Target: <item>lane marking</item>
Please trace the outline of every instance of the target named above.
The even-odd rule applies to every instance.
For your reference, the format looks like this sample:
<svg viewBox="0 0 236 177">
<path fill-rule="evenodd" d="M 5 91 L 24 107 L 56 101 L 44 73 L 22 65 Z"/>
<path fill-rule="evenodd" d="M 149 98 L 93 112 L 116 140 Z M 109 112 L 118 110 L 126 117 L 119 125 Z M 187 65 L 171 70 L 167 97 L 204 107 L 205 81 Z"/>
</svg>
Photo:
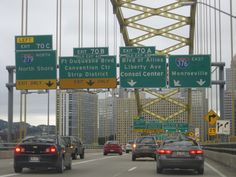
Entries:
<svg viewBox="0 0 236 177">
<path fill-rule="evenodd" d="M 134 167 L 128 170 L 130 172 L 136 169 L 138 167 Z"/>
<path fill-rule="evenodd" d="M 117 156 L 109 156 L 111 157 L 106 157 L 95 159 L 88 160 L 79 162 L 76 162 L 72 163 L 72 165 L 76 165 L 83 164 L 96 161 L 107 159 L 112 158 L 119 157 Z M 1 176 L 0 175 L 0 177 L 1 177 Z"/>
<path fill-rule="evenodd" d="M 205 162 L 205 163 L 209 168 L 215 172 L 220 176 L 223 177 L 228 177 L 226 176 L 218 170 L 209 164 L 210 163 Z"/>
<path fill-rule="evenodd" d="M 2 175 L 0 175 L 0 177 L 8 177 L 20 175 L 21 174 L 17 174 L 16 173 L 12 174 Z"/>
</svg>

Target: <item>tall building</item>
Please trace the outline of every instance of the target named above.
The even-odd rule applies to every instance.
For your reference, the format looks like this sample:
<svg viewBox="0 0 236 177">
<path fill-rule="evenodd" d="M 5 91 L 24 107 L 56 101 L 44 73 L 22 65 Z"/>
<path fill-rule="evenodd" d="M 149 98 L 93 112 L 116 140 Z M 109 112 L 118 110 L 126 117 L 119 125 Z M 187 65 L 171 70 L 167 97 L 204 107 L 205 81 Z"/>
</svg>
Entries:
<svg viewBox="0 0 236 177">
<path fill-rule="evenodd" d="M 199 128 L 199 137 L 201 141 L 203 141 L 207 140 L 208 136 L 208 125 L 206 121 L 205 122 L 204 117 L 208 112 L 208 99 L 206 99 L 206 89 L 192 89 L 192 124 L 193 128 Z"/>
<path fill-rule="evenodd" d="M 114 138 L 115 127 L 114 120 L 114 97 L 109 97 L 105 98 L 99 99 L 98 109 L 99 115 L 98 114 L 99 122 L 99 137 L 104 138 L 105 141 L 109 140 Z"/>
<path fill-rule="evenodd" d="M 136 115 L 137 117 L 137 106 L 135 98 L 116 98 L 114 102 L 114 106 L 116 109 L 114 110 L 115 122 L 115 132 L 116 130 L 115 139 L 117 140 L 121 143 L 124 144 L 128 142 L 128 140 L 134 140 L 137 135 L 138 134 L 133 131 L 133 119 Z"/>
<path fill-rule="evenodd" d="M 231 64 L 230 68 L 227 68 L 226 71 L 226 90 L 224 93 L 224 119 L 229 120 L 231 121 L 231 135 L 235 136 L 236 134 L 236 132 L 232 132 L 232 127 L 234 126 L 234 130 L 236 130 L 236 55 L 235 55 L 231 63 Z M 233 122 L 234 124 L 233 126 L 232 124 Z M 231 93 L 234 92 L 234 94 Z"/>
<path fill-rule="evenodd" d="M 59 130 L 60 134 L 64 135 L 68 135 L 79 136 L 85 144 L 97 144 L 98 142 L 98 97 L 96 94 L 92 94 L 85 92 L 79 92 L 71 93 L 61 92 L 60 94 L 60 98 L 58 98 L 60 103 L 60 109 Z"/>
</svg>

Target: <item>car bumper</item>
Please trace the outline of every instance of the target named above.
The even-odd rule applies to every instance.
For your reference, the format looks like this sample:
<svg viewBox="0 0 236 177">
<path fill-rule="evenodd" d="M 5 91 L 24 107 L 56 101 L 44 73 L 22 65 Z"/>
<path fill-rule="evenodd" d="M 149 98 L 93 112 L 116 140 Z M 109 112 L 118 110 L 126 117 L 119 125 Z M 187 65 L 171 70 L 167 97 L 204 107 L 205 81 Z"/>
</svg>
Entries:
<svg viewBox="0 0 236 177">
<path fill-rule="evenodd" d="M 204 166 L 204 160 L 202 159 L 157 159 L 157 167 L 162 168 L 172 168 L 189 169 L 197 169 Z"/>
<path fill-rule="evenodd" d="M 136 157 L 150 157 L 155 158 L 156 156 L 153 151 L 132 151 L 132 155 Z"/>
<path fill-rule="evenodd" d="M 104 150 L 104 153 L 122 153 L 122 150 Z"/>
<path fill-rule="evenodd" d="M 14 157 L 14 167 L 29 168 L 53 168 L 58 166 L 60 162 L 60 160 L 58 156 L 56 155 L 50 155 L 36 156 L 40 158 L 39 159 L 38 161 L 30 161 L 30 157 L 34 156 L 32 155 L 19 155 Z"/>
</svg>

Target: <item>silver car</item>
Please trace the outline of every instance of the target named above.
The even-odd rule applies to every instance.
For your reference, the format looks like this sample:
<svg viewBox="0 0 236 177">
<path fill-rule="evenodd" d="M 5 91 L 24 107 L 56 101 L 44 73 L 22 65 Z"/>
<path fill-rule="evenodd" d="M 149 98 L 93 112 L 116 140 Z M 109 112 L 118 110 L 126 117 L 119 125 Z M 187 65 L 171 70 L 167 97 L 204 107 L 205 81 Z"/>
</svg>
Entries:
<svg viewBox="0 0 236 177">
<path fill-rule="evenodd" d="M 164 168 L 165 169 L 192 169 L 196 170 L 199 174 L 203 174 L 204 172 L 204 153 L 199 144 L 193 139 L 188 137 L 182 136 L 180 136 L 175 139 L 164 140 L 160 146 L 160 147 L 156 152 L 156 162 L 157 160 L 156 168 L 156 172 L 158 173 L 162 173 Z"/>
<path fill-rule="evenodd" d="M 132 161 L 134 161 L 137 159 L 135 158 L 146 157 L 150 157 L 155 159 L 156 157 L 155 152 L 158 147 L 155 136 L 143 136 L 136 138 L 136 139 L 133 145 L 132 154 Z"/>
</svg>

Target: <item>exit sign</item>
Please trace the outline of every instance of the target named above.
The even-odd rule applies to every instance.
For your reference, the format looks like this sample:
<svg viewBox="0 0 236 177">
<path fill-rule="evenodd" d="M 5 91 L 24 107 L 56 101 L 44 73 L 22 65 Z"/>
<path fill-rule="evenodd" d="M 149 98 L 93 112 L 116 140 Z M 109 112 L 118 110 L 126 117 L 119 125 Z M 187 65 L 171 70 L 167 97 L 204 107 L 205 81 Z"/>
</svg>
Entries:
<svg viewBox="0 0 236 177">
<path fill-rule="evenodd" d="M 40 50 L 51 50 L 53 49 L 52 44 L 52 35 L 38 35 L 34 36 L 16 36 L 15 39 L 15 50 L 17 51 Z"/>
</svg>

